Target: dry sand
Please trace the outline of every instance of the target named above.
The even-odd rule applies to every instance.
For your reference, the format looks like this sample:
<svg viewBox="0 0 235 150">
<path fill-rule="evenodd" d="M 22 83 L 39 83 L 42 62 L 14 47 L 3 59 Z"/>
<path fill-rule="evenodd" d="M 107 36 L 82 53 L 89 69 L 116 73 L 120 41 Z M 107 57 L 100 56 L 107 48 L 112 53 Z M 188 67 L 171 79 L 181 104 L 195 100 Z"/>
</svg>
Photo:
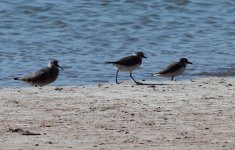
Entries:
<svg viewBox="0 0 235 150">
<path fill-rule="evenodd" d="M 132 81 L 128 81 L 119 85 L 110 83 L 91 86 L 65 87 L 55 87 L 49 86 L 41 88 L 30 87 L 22 88 L 4 88 L 0 89 L 0 150 L 13 149 L 21 150 L 34 149 L 56 150 L 61 149 L 97 149 L 113 150 L 124 149 L 152 150 L 161 149 L 198 149 L 202 150 L 229 149 L 235 149 L 235 78 L 206 78 L 189 81 L 144 81 L 148 83 L 154 83 L 158 85 L 135 85 Z"/>
</svg>

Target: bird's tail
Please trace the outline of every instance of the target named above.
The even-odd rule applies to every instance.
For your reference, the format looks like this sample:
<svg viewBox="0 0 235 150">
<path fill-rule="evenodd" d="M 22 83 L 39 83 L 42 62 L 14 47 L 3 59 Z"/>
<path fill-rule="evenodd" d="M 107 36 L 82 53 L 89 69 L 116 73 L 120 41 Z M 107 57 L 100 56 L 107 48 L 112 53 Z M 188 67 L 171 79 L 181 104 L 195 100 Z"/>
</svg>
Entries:
<svg viewBox="0 0 235 150">
<path fill-rule="evenodd" d="M 151 76 L 154 77 L 160 75 L 157 73 L 152 73 Z"/>
<path fill-rule="evenodd" d="M 24 78 L 20 77 L 17 77 L 12 79 L 16 80 L 24 80 Z"/>
</svg>

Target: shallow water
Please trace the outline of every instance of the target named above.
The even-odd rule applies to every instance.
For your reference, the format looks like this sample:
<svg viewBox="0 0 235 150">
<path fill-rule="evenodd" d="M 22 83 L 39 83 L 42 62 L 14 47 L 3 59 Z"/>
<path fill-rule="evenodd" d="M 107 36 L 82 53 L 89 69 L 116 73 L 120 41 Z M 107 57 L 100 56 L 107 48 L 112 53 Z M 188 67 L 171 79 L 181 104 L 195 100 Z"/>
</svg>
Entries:
<svg viewBox="0 0 235 150">
<path fill-rule="evenodd" d="M 104 1 L 70 0 L 35 0 L 31 1 L 23 0 L 2 0 L 0 3 L 0 18 L 1 22 L 0 27 L 0 87 L 23 86 L 27 86 L 27 84 L 13 80 L 14 77 L 24 75 L 47 65 L 48 61 L 53 58 L 58 59 L 60 64 L 64 68 L 57 81 L 51 85 L 75 85 L 92 84 L 106 82 L 114 82 L 116 70 L 110 65 L 103 64 L 105 61 L 116 60 L 126 55 L 129 55 L 138 50 L 142 51 L 147 55 L 148 59 L 144 59 L 140 69 L 133 72 L 133 76 L 137 79 L 142 80 L 146 80 L 150 79 L 150 73 L 158 71 L 169 63 L 174 61 L 181 57 L 185 57 L 195 64 L 187 66 L 187 70 L 180 76 L 176 79 L 191 79 L 203 76 L 235 76 L 235 0 L 229 0 L 225 1 L 217 0 L 211 1 L 199 0 L 195 1 L 185 0 L 167 0 L 163 1 L 159 0 L 138 1 L 128 0 Z M 120 80 L 129 79 L 128 73 L 120 73 Z M 169 80 L 166 78 L 158 77 L 154 80 Z"/>
</svg>

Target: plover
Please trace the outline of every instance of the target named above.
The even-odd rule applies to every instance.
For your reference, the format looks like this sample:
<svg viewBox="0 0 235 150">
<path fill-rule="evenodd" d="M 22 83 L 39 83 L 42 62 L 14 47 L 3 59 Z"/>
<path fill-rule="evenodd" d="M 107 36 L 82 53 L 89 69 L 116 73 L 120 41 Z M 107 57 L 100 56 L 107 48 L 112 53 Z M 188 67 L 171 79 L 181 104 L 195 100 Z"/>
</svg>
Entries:
<svg viewBox="0 0 235 150">
<path fill-rule="evenodd" d="M 133 55 L 122 58 L 119 60 L 116 61 L 104 62 L 108 64 L 113 64 L 113 66 L 117 69 L 116 76 L 116 83 L 119 84 L 118 80 L 117 79 L 119 70 L 122 71 L 130 72 L 130 77 L 134 80 L 136 84 L 141 84 L 141 83 L 136 81 L 133 77 L 132 75 L 132 71 L 136 69 L 140 66 L 142 62 L 142 58 L 147 58 L 147 57 L 143 55 L 145 54 L 142 52 L 137 52 L 133 54 Z"/>
<path fill-rule="evenodd" d="M 44 68 L 30 74 L 23 77 L 18 77 L 13 79 L 15 80 L 19 80 L 24 81 L 35 87 L 39 86 L 41 87 L 51 83 L 55 81 L 57 78 L 59 74 L 59 68 L 64 69 L 58 65 L 58 61 L 56 60 L 52 60 L 48 62 L 48 67 Z"/>
<path fill-rule="evenodd" d="M 174 77 L 179 75 L 183 73 L 185 69 L 187 64 L 193 64 L 190 62 L 185 58 L 180 58 L 178 61 L 168 65 L 168 66 L 159 72 L 151 74 L 153 75 L 151 76 L 156 76 L 171 77 L 171 82 L 174 78 Z"/>
</svg>

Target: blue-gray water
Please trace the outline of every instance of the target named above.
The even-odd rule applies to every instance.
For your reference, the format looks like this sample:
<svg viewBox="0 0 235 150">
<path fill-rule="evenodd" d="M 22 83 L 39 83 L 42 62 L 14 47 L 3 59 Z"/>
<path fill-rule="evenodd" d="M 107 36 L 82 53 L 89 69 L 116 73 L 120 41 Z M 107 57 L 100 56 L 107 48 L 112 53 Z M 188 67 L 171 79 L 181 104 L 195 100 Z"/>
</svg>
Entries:
<svg viewBox="0 0 235 150">
<path fill-rule="evenodd" d="M 48 61 L 52 58 L 58 59 L 60 64 L 64 69 L 57 80 L 51 85 L 77 85 L 92 84 L 106 82 L 114 82 L 116 70 L 110 65 L 102 63 L 111 60 L 116 60 L 126 55 L 131 54 L 137 50 L 141 50 L 147 55 L 148 59 L 144 59 L 140 70 L 133 71 L 133 76 L 138 80 L 146 80 L 151 79 L 148 74 L 158 71 L 169 63 L 176 60 L 181 57 L 186 57 L 195 65 L 188 65 L 185 73 L 177 78 L 180 80 L 197 78 L 203 76 L 235 76 L 235 0 L 229 0 L 224 1 L 220 0 L 207 1 L 203 0 L 117 0 L 114 1 L 108 0 L 97 1 L 85 0 L 0 0 L 0 87 L 27 86 L 27 84 L 17 81 L 12 78 L 27 74 L 47 65 Z M 120 80 L 125 79 L 129 80 L 128 73 L 120 73 Z M 170 80 L 168 79 L 159 77 L 152 80 Z"/>
</svg>

